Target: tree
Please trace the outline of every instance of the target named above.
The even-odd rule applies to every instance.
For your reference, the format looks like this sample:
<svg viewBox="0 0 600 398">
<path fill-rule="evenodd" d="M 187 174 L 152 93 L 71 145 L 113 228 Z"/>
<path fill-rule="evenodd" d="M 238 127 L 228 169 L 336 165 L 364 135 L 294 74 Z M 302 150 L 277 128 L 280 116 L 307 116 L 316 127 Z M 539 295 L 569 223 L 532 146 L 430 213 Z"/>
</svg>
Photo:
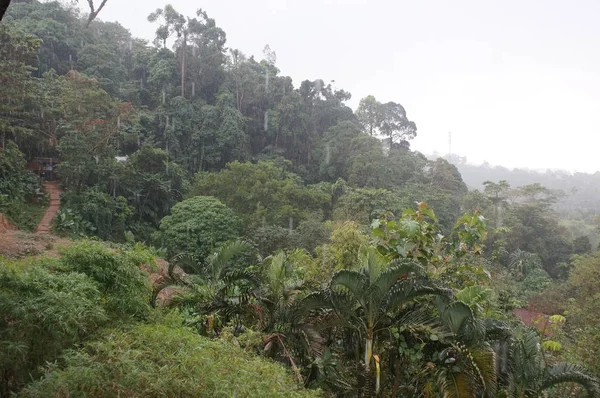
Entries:
<svg viewBox="0 0 600 398">
<path fill-rule="evenodd" d="M 166 282 L 155 291 L 155 298 L 160 290 L 172 284 L 182 286 L 186 289 L 178 298 L 174 300 L 176 305 L 189 310 L 206 322 L 195 324 L 202 334 L 213 336 L 220 334 L 223 326 L 234 321 L 236 328 L 242 327 L 241 316 L 250 311 L 251 304 L 249 301 L 252 291 L 256 289 L 258 284 L 258 277 L 253 269 L 258 259 L 254 247 L 245 241 L 237 239 L 222 243 L 205 258 L 189 252 L 183 252 L 173 257 L 172 262 L 191 274 L 183 277 L 176 276 L 172 269 Z"/>
<path fill-rule="evenodd" d="M 415 137 L 417 128 L 415 123 L 407 119 L 405 110 L 401 105 L 393 102 L 389 102 L 383 105 L 383 117 L 380 131 L 383 136 L 388 137 L 390 150 L 392 149 L 395 143 L 403 147 L 407 146 L 409 141 Z"/>
<path fill-rule="evenodd" d="M 515 340 L 510 346 L 507 359 L 511 365 L 508 377 L 508 384 L 504 390 L 511 396 L 518 397 L 523 396 L 540 397 L 545 396 L 544 392 L 565 383 L 576 383 L 586 390 L 588 397 L 592 398 L 600 395 L 600 386 L 597 380 L 592 377 L 582 367 L 567 363 L 557 363 L 549 366 L 543 357 L 540 338 L 536 330 L 532 329 L 522 329 L 515 334 Z"/>
<path fill-rule="evenodd" d="M 170 215 L 163 218 L 160 224 L 160 235 L 170 256 L 182 253 L 190 253 L 201 259 L 205 258 L 216 248 L 221 244 L 238 236 L 241 230 L 241 222 L 234 212 L 217 199 L 212 197 L 195 196 L 179 203 L 172 208 Z"/>
<path fill-rule="evenodd" d="M 367 132 L 371 135 L 375 133 L 381 135 L 388 140 L 388 148 L 391 150 L 395 145 L 401 148 L 408 148 L 410 140 L 416 137 L 417 131 L 416 124 L 408 119 L 404 107 L 396 102 L 379 103 L 372 95 L 362 99 L 357 110 L 357 117 Z"/>
<path fill-rule="evenodd" d="M 145 145 L 130 156 L 126 164 L 126 170 L 119 182 L 123 195 L 127 197 L 132 205 L 136 207 L 138 220 L 148 223 L 157 229 L 163 218 L 168 215 L 172 207 L 182 199 L 186 193 L 188 184 L 185 178 L 185 171 L 177 163 L 170 161 L 169 156 L 166 151 Z"/>
<path fill-rule="evenodd" d="M 491 201 L 494 206 L 494 215 L 496 224 L 496 228 L 502 227 L 502 209 L 506 206 L 509 192 L 510 188 L 510 184 L 505 180 L 502 180 L 497 183 L 490 181 L 486 181 L 483 183 L 484 187 L 484 193 L 488 195 L 488 199 Z"/>
<path fill-rule="evenodd" d="M 266 224 L 292 227 L 291 229 L 301 221 L 305 219 L 313 212 L 324 211 L 330 202 L 330 195 L 317 187 L 305 187 L 298 176 L 286 170 L 287 162 L 282 165 L 271 162 L 260 161 L 255 164 L 247 162 L 243 163 L 236 161 L 228 164 L 226 168 L 217 173 L 200 172 L 196 175 L 194 187 L 191 193 L 198 195 L 209 195 L 220 199 L 237 212 L 246 222 L 246 226 Z"/>
<path fill-rule="evenodd" d="M 32 134 L 31 126 L 26 120 L 33 115 L 26 105 L 36 96 L 31 80 L 31 73 L 34 69 L 28 65 L 35 59 L 36 51 L 42 42 L 35 36 L 24 32 L 9 25 L 1 25 L 0 30 L 0 146 L 5 147 L 7 138 L 12 138 L 17 142 L 25 141 L 26 137 Z"/>
<path fill-rule="evenodd" d="M 289 364 L 300 382 L 305 382 L 301 372 L 301 365 L 306 366 L 323 353 L 325 340 L 320 334 L 314 320 L 307 316 L 312 308 L 309 301 L 302 300 L 304 270 L 312 266 L 312 259 L 306 251 L 301 249 L 297 249 L 286 252 L 280 251 L 268 257 L 263 261 L 262 268 L 263 283 L 257 295 L 258 300 L 262 307 L 260 313 L 263 318 L 263 326 L 259 329 L 267 335 L 263 341 L 262 351 L 271 357 L 278 358 Z"/>
<path fill-rule="evenodd" d="M 596 253 L 580 256 L 575 256 L 570 265 L 570 272 L 566 283 L 557 287 L 553 286 L 540 294 L 540 299 L 546 301 L 549 295 L 553 295 L 557 313 L 565 313 L 566 318 L 564 334 L 560 340 L 563 344 L 562 357 L 571 362 L 580 363 L 600 378 L 600 363 L 597 359 L 600 354 L 600 319 L 598 315 L 600 311 L 600 296 L 597 287 L 600 282 L 600 253 Z"/>
<path fill-rule="evenodd" d="M 573 250 L 575 254 L 586 254 L 591 252 L 592 250 L 592 246 L 590 240 L 588 236 L 579 236 L 573 240 Z"/>
<path fill-rule="evenodd" d="M 200 57 L 215 58 L 215 55 L 222 55 L 225 42 L 225 34 L 220 28 L 216 27 L 214 19 L 209 18 L 206 12 L 201 9 L 197 10 L 196 14 L 199 19 L 186 17 L 178 12 L 170 4 L 161 9 L 159 8 L 148 16 L 148 22 L 155 22 L 162 18 L 163 23 L 157 28 L 156 35 L 156 43 L 162 43 L 164 49 L 166 49 L 167 40 L 174 32 L 177 36 L 175 47 L 179 47 L 181 72 L 180 74 L 181 96 L 185 98 L 186 88 L 188 57 L 188 46 L 191 42 L 193 51 L 192 56 L 196 56 L 196 51 L 200 52 Z M 195 95 L 195 89 L 193 85 L 192 94 Z M 221 61 L 219 56 L 216 60 Z"/>
<path fill-rule="evenodd" d="M 374 96 L 370 95 L 361 100 L 356 112 L 357 118 L 369 135 L 373 135 L 377 133 L 381 127 L 383 119 L 382 109 L 382 104 L 377 101 Z"/>
<path fill-rule="evenodd" d="M 386 350 L 385 337 L 388 328 L 395 325 L 408 315 L 406 311 L 411 311 L 406 305 L 416 298 L 429 295 L 449 295 L 451 292 L 438 286 L 425 276 L 425 270 L 415 262 L 400 260 L 390 262 L 373 248 L 368 248 L 360 256 L 363 268 L 356 270 L 342 270 L 333 275 L 326 297 L 336 317 L 336 324 L 340 325 L 351 336 L 350 341 L 354 341 L 362 346 L 356 347 L 356 352 L 362 352 L 362 365 L 368 374 L 375 358 L 376 368 L 379 368 L 379 358 L 383 358 Z M 379 379 L 378 371 L 375 378 Z"/>
<path fill-rule="evenodd" d="M 185 64 L 187 40 L 189 32 L 189 18 L 185 17 L 174 9 L 172 5 L 168 4 L 162 9 L 158 9 L 147 17 L 149 22 L 156 22 L 159 18 L 163 18 L 163 24 L 159 25 L 156 32 L 156 43 L 162 42 L 164 48 L 166 48 L 167 41 L 172 34 L 176 32 L 181 50 L 180 62 L 181 68 L 181 96 L 185 98 Z"/>
</svg>

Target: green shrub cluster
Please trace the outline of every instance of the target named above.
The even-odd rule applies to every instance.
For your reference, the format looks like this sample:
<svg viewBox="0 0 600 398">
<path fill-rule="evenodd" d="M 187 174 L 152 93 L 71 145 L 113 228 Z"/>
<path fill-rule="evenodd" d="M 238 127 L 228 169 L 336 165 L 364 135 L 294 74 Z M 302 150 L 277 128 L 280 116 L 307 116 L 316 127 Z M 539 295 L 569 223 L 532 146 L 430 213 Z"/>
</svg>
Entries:
<svg viewBox="0 0 600 398">
<path fill-rule="evenodd" d="M 101 327 L 117 322 L 121 324 L 146 317 L 148 313 L 151 290 L 146 274 L 140 270 L 140 265 L 152 261 L 151 256 L 139 247 L 127 249 L 117 252 L 98 243 L 82 242 L 62 252 L 63 256 L 60 260 L 50 258 L 30 259 L 12 263 L 0 260 L 0 396 L 6 396 L 10 391 L 14 391 L 28 381 L 39 376 L 39 367 L 58 358 L 64 349 L 70 348 L 86 340 Z"/>
<path fill-rule="evenodd" d="M 182 319 L 176 316 L 170 316 L 156 324 L 138 324 L 129 329 L 107 331 L 99 341 L 87 344 L 84 349 L 70 352 L 65 356 L 65 367 L 51 366 L 43 379 L 33 383 L 17 396 L 22 397 L 69 397 L 73 398 L 148 397 L 282 397 L 299 398 L 321 396 L 315 390 L 301 390 L 284 368 L 279 365 L 246 352 L 235 346 L 220 340 L 212 340 L 199 336 L 192 330 L 182 326 Z"/>
</svg>

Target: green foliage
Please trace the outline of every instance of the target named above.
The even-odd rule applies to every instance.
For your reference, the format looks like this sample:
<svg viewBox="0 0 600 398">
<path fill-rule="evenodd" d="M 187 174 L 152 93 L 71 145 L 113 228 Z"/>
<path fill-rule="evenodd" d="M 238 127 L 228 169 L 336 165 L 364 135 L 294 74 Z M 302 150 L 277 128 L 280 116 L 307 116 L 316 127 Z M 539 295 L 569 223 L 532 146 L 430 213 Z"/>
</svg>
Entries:
<svg viewBox="0 0 600 398">
<path fill-rule="evenodd" d="M 278 250 L 289 249 L 294 247 L 298 241 L 297 233 L 293 230 L 290 230 L 289 227 L 283 227 L 266 225 L 266 226 L 257 228 L 249 233 L 250 239 L 257 247 L 262 256 L 266 256 L 277 251 Z"/>
<path fill-rule="evenodd" d="M 79 233 L 91 236 L 96 236 L 107 241 L 112 238 L 116 240 L 123 240 L 127 226 L 134 212 L 134 208 L 128 205 L 126 199 L 121 196 L 114 198 L 96 188 L 90 188 L 80 192 L 68 191 L 61 196 L 61 214 L 57 216 L 56 229 L 60 231 Z"/>
<path fill-rule="evenodd" d="M 345 104 L 352 96 L 321 80 L 294 82 L 277 69 L 275 53 L 266 47 L 262 61 L 227 48 L 225 33 L 203 9 L 188 17 L 168 5 L 148 17 L 158 25 L 154 46 L 134 37 L 123 26 L 86 17 L 59 2 L 15 1 L 0 31 L 0 210 L 20 227 L 33 228 L 42 207 L 38 181 L 24 169 L 26 157 L 61 157 L 58 175 L 66 190 L 54 231 L 77 237 L 86 235 L 129 244 L 106 247 L 86 242 L 65 251 L 63 259 L 47 266 L 35 264 L 40 291 L 9 294 L 11 307 L 3 319 L 12 348 L 36 346 L 15 361 L 4 360 L 11 390 L 16 388 L 46 360 L 55 361 L 62 349 L 78 344 L 107 320 L 115 325 L 147 316 L 149 303 L 175 305 L 183 318 L 170 323 L 111 332 L 104 339 L 58 363 L 31 395 L 209 395 L 197 375 L 213 377 L 219 390 L 212 395 L 241 395 L 255 393 L 222 377 L 215 366 L 230 366 L 217 356 L 190 355 L 196 345 L 174 346 L 172 332 L 190 341 L 179 325 L 182 321 L 204 334 L 270 357 L 290 366 L 295 377 L 307 386 L 322 386 L 338 396 L 510 396 L 539 395 L 572 396 L 553 383 L 573 380 L 589 387 L 595 383 L 576 366 L 555 364 L 557 357 L 584 364 L 598 374 L 596 255 L 588 255 L 597 242 L 595 177 L 548 172 L 542 175 L 484 167 L 476 179 L 459 157 L 431 160 L 408 148 L 417 128 L 397 102 L 380 103 L 372 95 L 361 100 L 356 114 Z M 564 331 L 553 329 L 554 339 L 537 342 L 513 328 L 512 340 L 500 320 L 512 319 L 512 309 L 544 289 L 543 307 L 565 315 Z M 26 329 L 24 343 L 17 337 L 19 301 L 59 293 L 68 301 L 87 294 L 74 287 L 70 297 L 65 286 L 77 280 L 90 296 L 64 306 L 79 314 L 58 313 L 40 332 Z M 152 277 L 152 293 L 142 270 L 152 269 L 152 254 L 134 241 L 159 242 L 174 261 Z M 135 334 L 149 331 L 170 343 L 155 349 Z M 103 319 L 91 320 L 82 330 L 78 319 L 103 313 Z M 172 354 L 189 368 L 177 368 L 164 359 Z M 264 397 L 268 382 L 254 378 Z M 29 282 L 17 267 L 13 278 Z M 97 312 L 86 307 L 94 294 Z M 464 179 L 482 191 L 467 191 Z M 371 238 L 363 231 L 375 219 Z M 256 370 L 243 368 L 242 381 Z M 194 175 L 193 192 L 189 197 L 189 178 Z M 49 299 L 41 314 L 57 303 Z M 430 293 L 447 297 L 433 301 Z M 116 357 L 126 366 L 114 367 Z"/>
<path fill-rule="evenodd" d="M 516 333 L 515 340 L 510 346 L 508 353 L 508 359 L 511 366 L 511 375 L 505 390 L 511 396 L 532 396 L 536 397 L 543 396 L 544 391 L 559 387 L 563 383 L 576 383 L 586 390 L 588 398 L 600 395 L 600 384 L 581 367 L 573 364 L 559 363 L 548 365 L 545 360 L 541 349 L 540 338 L 534 329 L 522 329 Z"/>
<path fill-rule="evenodd" d="M 148 146 L 144 146 L 132 154 L 127 164 L 128 168 L 126 176 L 120 183 L 131 203 L 136 209 L 140 221 L 144 221 L 157 228 L 164 217 L 168 215 L 173 206 L 181 200 L 188 189 L 185 173 L 181 166 L 170 161 L 168 152 Z"/>
<path fill-rule="evenodd" d="M 128 255 L 127 251 L 121 253 L 112 251 L 101 244 L 84 241 L 62 251 L 62 257 L 61 262 L 66 269 L 71 271 L 85 274 L 97 283 L 103 297 L 102 302 L 108 314 L 113 318 L 123 321 L 130 319 L 140 319 L 145 317 L 148 313 L 151 290 L 147 276 L 140 268 L 139 256 Z"/>
<path fill-rule="evenodd" d="M 333 219 L 343 221 L 345 220 L 357 222 L 363 224 L 368 224 L 372 221 L 381 217 L 388 212 L 396 213 L 400 213 L 407 203 L 392 192 L 384 189 L 364 188 L 346 188 L 344 193 L 338 198 L 334 207 Z"/>
<path fill-rule="evenodd" d="M 53 221 L 53 230 L 57 233 L 63 235 L 68 235 L 74 237 L 81 237 L 91 235 L 95 232 L 95 227 L 88 221 L 83 220 L 81 216 L 70 209 L 59 209 Z"/>
<path fill-rule="evenodd" d="M 348 221 L 340 223 L 334 223 L 331 228 L 330 242 L 323 244 L 316 249 L 316 259 L 318 263 L 317 272 L 313 277 L 316 281 L 323 283 L 329 281 L 334 272 L 344 269 L 358 269 L 360 266 L 360 250 L 369 245 L 369 238 L 359 225 L 353 222 Z"/>
<path fill-rule="evenodd" d="M 160 226 L 160 235 L 170 257 L 180 253 L 189 253 L 202 258 L 208 256 L 210 252 L 224 242 L 239 236 L 242 225 L 240 220 L 233 211 L 216 198 L 201 196 L 196 196 L 179 203 L 173 207 L 170 215 L 162 219 Z"/>
<path fill-rule="evenodd" d="M 437 278 L 443 278 L 448 282 L 452 282 L 455 288 L 487 280 L 490 274 L 479 264 L 473 260 L 482 254 L 482 243 L 486 236 L 487 232 L 485 219 L 479 214 L 466 214 L 457 221 L 449 237 L 444 236 L 441 232 L 434 212 L 424 203 L 418 203 L 417 210 L 407 209 L 399 220 L 383 219 L 374 221 L 372 225 L 374 236 L 379 252 L 391 258 L 413 259 L 418 261 L 427 268 L 428 274 Z"/>
<path fill-rule="evenodd" d="M 256 164 L 235 162 L 228 164 L 227 168 L 217 173 L 200 173 L 196 175 L 195 184 L 192 193 L 196 195 L 208 195 L 216 197 L 233 209 L 249 224 L 260 225 L 264 223 L 281 226 L 296 225 L 309 216 L 311 212 L 324 211 L 330 202 L 330 195 L 316 187 L 304 187 L 301 180 L 298 176 L 271 162 L 260 161 Z"/>
<path fill-rule="evenodd" d="M 573 252 L 580 255 L 590 253 L 592 250 L 592 246 L 590 240 L 588 236 L 579 236 L 573 240 Z"/>
<path fill-rule="evenodd" d="M 600 377 L 600 366 L 597 359 L 600 354 L 600 325 L 597 314 L 600 309 L 600 296 L 597 287 L 600 282 L 600 256 L 597 252 L 591 255 L 576 257 L 572 263 L 569 277 L 565 284 L 557 288 L 553 287 L 543 293 L 544 296 L 555 292 L 554 298 L 559 309 L 565 311 L 566 321 L 564 334 L 561 340 L 564 346 L 563 355 L 570 361 L 582 364 L 592 372 L 596 377 Z"/>
<path fill-rule="evenodd" d="M 107 321 L 108 315 L 102 304 L 104 300 L 99 283 L 80 272 L 57 272 L 58 265 L 54 259 L 43 258 L 36 261 L 21 261 L 17 263 L 8 263 L 0 260 L 0 367 L 1 371 L 0 388 L 0 395 L 7 396 L 8 392 L 16 390 L 33 377 L 38 377 L 40 373 L 38 368 L 47 362 L 56 360 L 63 350 L 79 343 Z"/>
<path fill-rule="evenodd" d="M 37 217 L 32 220 L 27 218 L 27 204 L 32 203 L 36 201 L 40 202 L 44 196 L 41 191 L 41 187 L 39 182 L 35 175 L 26 169 L 26 162 L 23 154 L 14 142 L 8 141 L 6 147 L 0 149 L 0 213 L 4 213 L 8 218 L 18 226 L 31 230 L 36 226 Z"/>
<path fill-rule="evenodd" d="M 82 350 L 66 354 L 64 370 L 52 365 L 43 379 L 30 385 L 18 396 L 25 397 L 112 397 L 185 396 L 204 397 L 227 396 L 262 397 L 318 397 L 319 392 L 301 389 L 281 366 L 248 353 L 229 343 L 202 338 L 189 329 L 181 326 L 181 318 L 170 316 L 156 324 L 137 325 L 129 329 L 107 331 L 99 341 L 89 344 Z"/>
</svg>

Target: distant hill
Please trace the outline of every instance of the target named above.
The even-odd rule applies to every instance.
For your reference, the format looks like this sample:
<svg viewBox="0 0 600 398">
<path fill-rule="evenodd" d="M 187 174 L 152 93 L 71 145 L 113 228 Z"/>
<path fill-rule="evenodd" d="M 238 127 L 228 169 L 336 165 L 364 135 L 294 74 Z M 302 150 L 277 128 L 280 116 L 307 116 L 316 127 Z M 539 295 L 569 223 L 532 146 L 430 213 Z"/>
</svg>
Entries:
<svg viewBox="0 0 600 398">
<path fill-rule="evenodd" d="M 507 180 L 512 187 L 516 187 L 535 183 L 539 183 L 550 189 L 563 192 L 564 196 L 557 205 L 561 210 L 572 210 L 590 214 L 600 214 L 600 171 L 593 174 L 585 173 L 572 173 L 562 170 L 548 170 L 544 172 L 520 168 L 511 169 L 501 166 L 492 166 L 486 163 L 480 165 L 466 164 L 466 159 L 458 156 L 454 156 L 449 161 L 456 166 L 469 189 L 482 189 L 485 181 L 494 181 Z M 431 159 L 437 157 L 434 155 L 426 155 Z M 448 160 L 448 156 L 443 157 Z"/>
</svg>

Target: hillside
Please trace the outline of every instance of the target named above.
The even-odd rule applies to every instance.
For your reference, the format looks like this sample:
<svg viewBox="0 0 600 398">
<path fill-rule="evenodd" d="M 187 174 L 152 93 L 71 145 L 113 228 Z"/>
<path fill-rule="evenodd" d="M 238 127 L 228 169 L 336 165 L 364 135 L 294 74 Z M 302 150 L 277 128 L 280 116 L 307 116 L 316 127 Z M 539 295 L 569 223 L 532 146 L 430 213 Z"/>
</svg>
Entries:
<svg viewBox="0 0 600 398">
<path fill-rule="evenodd" d="M 67 3 L 14 0 L 0 27 L 0 210 L 3 229 L 0 233 L 0 397 L 69 397 L 294 396 L 458 398 L 495 397 L 600 397 L 599 272 L 597 202 L 600 185 L 596 175 L 544 173 L 471 166 L 428 157 L 410 148 L 414 138 L 423 133 L 412 118 L 415 111 L 394 100 L 365 96 L 354 111 L 347 105 L 352 94 L 320 79 L 295 81 L 278 69 L 275 51 L 266 45 L 261 59 L 228 46 L 226 33 L 205 9 L 186 16 L 167 4 L 148 15 L 148 25 L 157 29 L 152 44 L 115 22 L 102 22 L 99 7 L 86 16 Z"/>
</svg>

